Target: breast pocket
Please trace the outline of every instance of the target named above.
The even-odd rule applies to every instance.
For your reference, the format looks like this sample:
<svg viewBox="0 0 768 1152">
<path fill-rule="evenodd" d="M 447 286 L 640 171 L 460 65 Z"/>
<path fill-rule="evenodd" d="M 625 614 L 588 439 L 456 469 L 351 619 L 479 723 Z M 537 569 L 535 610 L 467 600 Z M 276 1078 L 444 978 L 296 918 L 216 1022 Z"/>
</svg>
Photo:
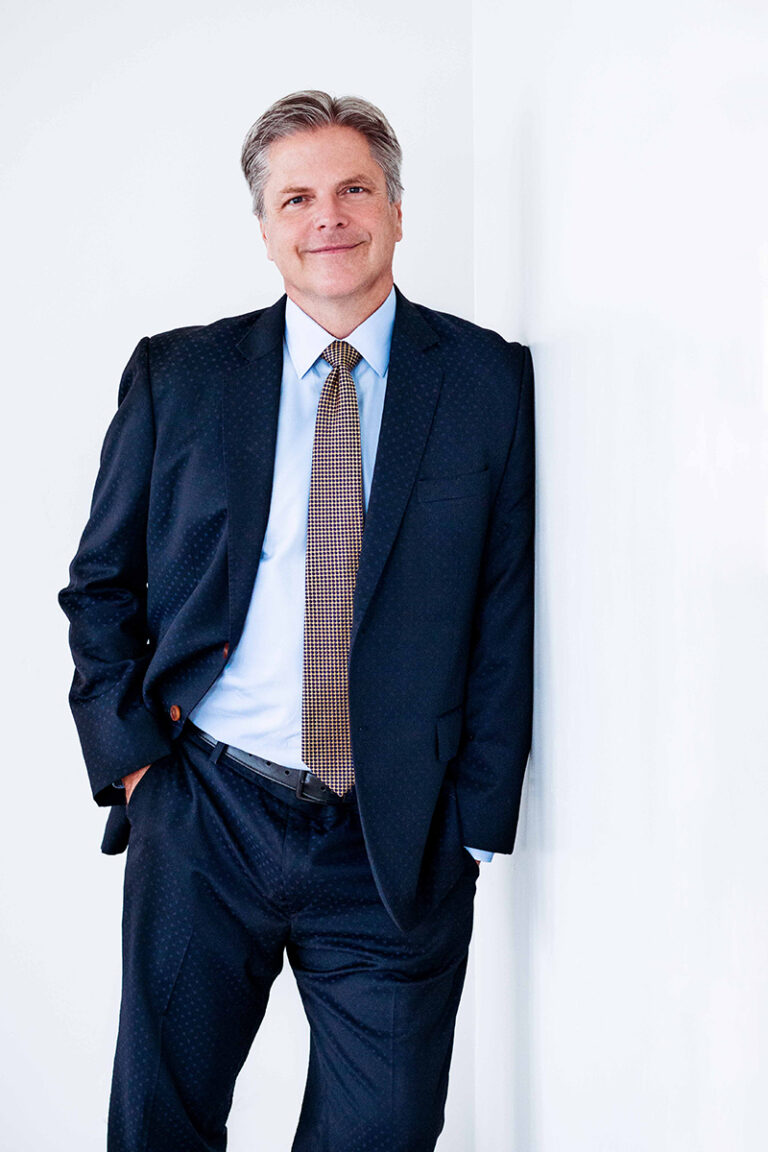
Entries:
<svg viewBox="0 0 768 1152">
<path fill-rule="evenodd" d="M 450 501 L 483 496 L 487 493 L 489 478 L 489 471 L 487 467 L 479 471 L 454 475 L 419 479 L 417 485 L 417 498 L 420 503 L 429 503 L 437 501 Z"/>
</svg>

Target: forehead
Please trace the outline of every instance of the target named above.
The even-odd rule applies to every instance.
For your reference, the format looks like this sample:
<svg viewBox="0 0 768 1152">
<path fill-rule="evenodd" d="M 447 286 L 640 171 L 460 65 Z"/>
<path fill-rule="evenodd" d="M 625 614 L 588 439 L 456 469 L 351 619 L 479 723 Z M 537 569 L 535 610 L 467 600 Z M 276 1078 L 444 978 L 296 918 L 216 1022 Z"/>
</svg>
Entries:
<svg viewBox="0 0 768 1152">
<path fill-rule="evenodd" d="M 270 190 L 282 187 L 286 181 L 290 184 L 312 186 L 314 181 L 341 180 L 364 174 L 377 183 L 384 183 L 384 173 L 372 156 L 366 137 L 356 130 L 347 126 L 333 125 L 316 129 L 297 132 L 273 142 L 267 149 L 268 176 L 267 185 Z"/>
</svg>

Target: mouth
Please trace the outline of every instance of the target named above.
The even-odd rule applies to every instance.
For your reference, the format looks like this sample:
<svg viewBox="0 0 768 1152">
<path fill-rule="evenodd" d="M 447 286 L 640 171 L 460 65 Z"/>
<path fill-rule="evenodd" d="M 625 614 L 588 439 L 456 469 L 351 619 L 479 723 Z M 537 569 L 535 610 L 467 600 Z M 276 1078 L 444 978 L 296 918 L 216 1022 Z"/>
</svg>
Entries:
<svg viewBox="0 0 768 1152">
<path fill-rule="evenodd" d="M 328 246 L 316 249 L 307 250 L 309 254 L 329 254 L 343 252 L 351 250 L 359 246 L 360 242 L 356 244 Z"/>
</svg>

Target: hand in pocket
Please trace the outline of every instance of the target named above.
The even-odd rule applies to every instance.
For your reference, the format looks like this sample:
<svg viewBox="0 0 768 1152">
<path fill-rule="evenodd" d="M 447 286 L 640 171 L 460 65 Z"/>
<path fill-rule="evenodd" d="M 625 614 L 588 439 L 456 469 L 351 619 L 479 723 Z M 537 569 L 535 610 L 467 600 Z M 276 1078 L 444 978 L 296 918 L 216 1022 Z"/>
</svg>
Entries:
<svg viewBox="0 0 768 1152">
<path fill-rule="evenodd" d="M 151 765 L 151 763 L 127 775 L 122 778 L 126 791 L 126 806 L 130 801 L 130 797 L 135 787 Z"/>
</svg>

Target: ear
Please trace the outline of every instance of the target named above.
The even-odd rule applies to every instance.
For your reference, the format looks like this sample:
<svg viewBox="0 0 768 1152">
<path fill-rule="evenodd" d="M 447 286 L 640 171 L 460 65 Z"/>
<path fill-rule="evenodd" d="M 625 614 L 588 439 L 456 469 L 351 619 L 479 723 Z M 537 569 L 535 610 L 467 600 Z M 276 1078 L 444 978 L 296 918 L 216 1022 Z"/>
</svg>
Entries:
<svg viewBox="0 0 768 1152">
<path fill-rule="evenodd" d="M 396 212 L 397 221 L 396 222 L 396 242 L 402 240 L 403 235 L 402 222 L 402 204 L 400 200 L 393 205 Z"/>
<path fill-rule="evenodd" d="M 271 261 L 273 261 L 273 256 L 270 249 L 270 244 L 265 229 L 265 219 L 257 217 L 260 232 L 265 245 L 267 258 Z"/>
</svg>

